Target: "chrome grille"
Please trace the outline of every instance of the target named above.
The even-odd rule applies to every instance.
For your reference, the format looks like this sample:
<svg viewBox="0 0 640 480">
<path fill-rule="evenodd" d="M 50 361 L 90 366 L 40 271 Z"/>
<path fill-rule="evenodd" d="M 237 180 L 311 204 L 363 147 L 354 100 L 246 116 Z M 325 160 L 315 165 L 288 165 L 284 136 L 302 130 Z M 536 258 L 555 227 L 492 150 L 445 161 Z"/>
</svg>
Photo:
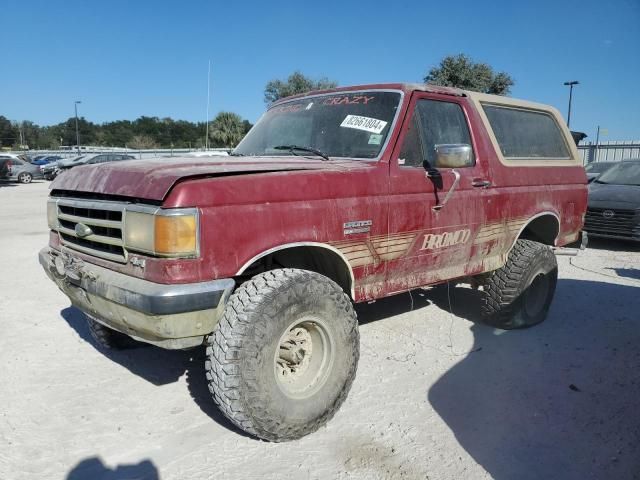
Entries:
<svg viewBox="0 0 640 480">
<path fill-rule="evenodd" d="M 636 212 L 633 210 L 609 209 L 603 208 L 588 208 L 585 218 L 585 225 L 584 229 L 589 233 L 608 235 L 631 238 L 638 234 L 635 230 L 638 230 L 638 219 L 636 219 Z"/>
<path fill-rule="evenodd" d="M 66 247 L 94 256 L 123 263 L 127 262 L 127 253 L 124 247 L 123 234 L 124 204 L 96 201 L 61 198 L 57 202 L 57 208 L 58 230 L 61 242 Z M 76 227 L 79 223 L 90 227 L 93 233 L 81 238 L 76 232 Z"/>
</svg>

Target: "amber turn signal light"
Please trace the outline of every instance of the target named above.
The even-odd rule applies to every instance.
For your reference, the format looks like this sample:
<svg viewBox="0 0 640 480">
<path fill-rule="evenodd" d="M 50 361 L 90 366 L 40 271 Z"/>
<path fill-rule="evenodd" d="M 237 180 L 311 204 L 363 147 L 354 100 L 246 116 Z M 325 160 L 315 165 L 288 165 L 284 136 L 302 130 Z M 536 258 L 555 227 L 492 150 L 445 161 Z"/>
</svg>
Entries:
<svg viewBox="0 0 640 480">
<path fill-rule="evenodd" d="M 197 224 L 195 215 L 157 215 L 155 218 L 155 228 L 154 251 L 160 255 L 195 255 L 197 251 Z"/>
</svg>

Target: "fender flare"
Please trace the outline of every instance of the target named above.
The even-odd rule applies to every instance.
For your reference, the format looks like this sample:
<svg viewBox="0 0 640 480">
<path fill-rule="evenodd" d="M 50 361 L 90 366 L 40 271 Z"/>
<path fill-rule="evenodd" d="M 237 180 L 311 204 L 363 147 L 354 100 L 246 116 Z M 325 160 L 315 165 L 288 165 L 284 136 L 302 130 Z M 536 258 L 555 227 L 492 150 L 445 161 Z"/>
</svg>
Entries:
<svg viewBox="0 0 640 480">
<path fill-rule="evenodd" d="M 557 213 L 550 211 L 543 211 L 529 218 L 523 225 L 518 232 L 514 239 L 512 244 L 509 249 L 505 253 L 505 261 L 508 256 L 515 245 L 515 244 L 522 234 L 522 233 L 534 220 L 543 216 L 549 215 L 555 218 L 557 222 L 558 228 L 558 233 L 557 233 L 553 243 L 555 243 L 560 233 L 560 228 L 561 224 L 559 215 Z"/>
<path fill-rule="evenodd" d="M 330 251 L 339 257 L 347 268 L 349 274 L 350 292 L 351 298 L 355 300 L 355 280 L 352 268 L 345 256 L 337 249 L 329 244 L 318 242 L 294 242 L 290 243 L 279 245 L 266 250 L 256 255 L 243 264 L 241 268 L 236 272 L 235 277 L 243 274 L 249 266 L 264 257 L 273 253 L 291 248 L 300 247 L 309 247 L 322 248 Z"/>
</svg>

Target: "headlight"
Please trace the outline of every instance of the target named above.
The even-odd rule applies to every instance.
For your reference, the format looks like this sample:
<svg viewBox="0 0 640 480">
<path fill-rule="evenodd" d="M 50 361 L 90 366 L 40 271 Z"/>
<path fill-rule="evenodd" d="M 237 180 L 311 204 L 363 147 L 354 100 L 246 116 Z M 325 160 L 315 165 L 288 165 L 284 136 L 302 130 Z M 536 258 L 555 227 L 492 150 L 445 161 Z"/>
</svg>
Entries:
<svg viewBox="0 0 640 480">
<path fill-rule="evenodd" d="M 57 200 L 53 199 L 49 199 L 47 202 L 47 215 L 48 225 L 51 230 L 58 230 L 57 205 Z"/>
<path fill-rule="evenodd" d="M 190 257 L 198 255 L 198 215 L 196 209 L 168 209 L 159 210 L 154 214 L 127 210 L 125 214 L 125 246 L 129 249 L 149 253 L 160 256 L 175 257 Z"/>
</svg>

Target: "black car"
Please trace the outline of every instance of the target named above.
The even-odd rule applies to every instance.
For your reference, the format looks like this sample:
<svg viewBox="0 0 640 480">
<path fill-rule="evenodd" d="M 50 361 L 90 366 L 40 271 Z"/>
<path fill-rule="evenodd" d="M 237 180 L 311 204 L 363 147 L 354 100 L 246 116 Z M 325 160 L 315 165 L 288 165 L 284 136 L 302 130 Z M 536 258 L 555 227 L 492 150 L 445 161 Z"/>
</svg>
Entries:
<svg viewBox="0 0 640 480">
<path fill-rule="evenodd" d="M 592 182 L 594 180 L 599 176 L 610 168 L 619 162 L 594 162 L 585 166 L 585 170 L 587 175 L 588 182 Z"/>
<path fill-rule="evenodd" d="M 617 163 L 594 180 L 589 186 L 588 208 L 585 219 L 585 229 L 590 236 L 598 236 L 621 239 L 640 241 L 640 159 L 621 161 Z"/>
</svg>

